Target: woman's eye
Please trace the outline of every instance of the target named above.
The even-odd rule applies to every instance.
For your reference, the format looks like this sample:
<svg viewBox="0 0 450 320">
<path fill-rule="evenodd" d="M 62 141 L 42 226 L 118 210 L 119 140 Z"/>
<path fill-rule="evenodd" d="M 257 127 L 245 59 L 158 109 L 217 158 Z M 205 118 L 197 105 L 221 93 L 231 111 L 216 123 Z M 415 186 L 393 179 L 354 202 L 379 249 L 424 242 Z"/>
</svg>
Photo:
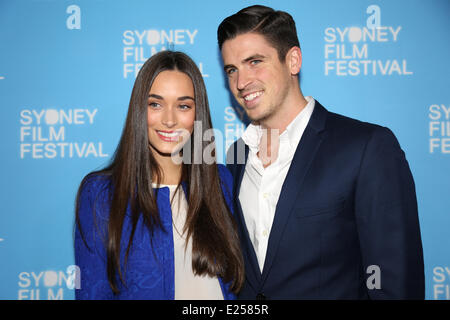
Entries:
<svg viewBox="0 0 450 320">
<path fill-rule="evenodd" d="M 179 108 L 182 110 L 186 110 L 191 109 L 191 106 L 189 105 L 179 105 Z"/>
<path fill-rule="evenodd" d="M 151 102 L 150 104 L 149 102 L 149 107 L 154 108 L 158 108 L 161 106 L 159 104 L 155 102 Z"/>
</svg>

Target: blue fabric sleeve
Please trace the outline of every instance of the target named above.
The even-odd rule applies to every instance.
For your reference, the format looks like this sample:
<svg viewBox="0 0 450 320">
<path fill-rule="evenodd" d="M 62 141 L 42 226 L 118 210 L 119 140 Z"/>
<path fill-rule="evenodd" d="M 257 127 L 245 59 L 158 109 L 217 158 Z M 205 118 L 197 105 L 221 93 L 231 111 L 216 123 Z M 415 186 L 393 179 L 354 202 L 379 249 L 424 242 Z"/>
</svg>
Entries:
<svg viewBox="0 0 450 320">
<path fill-rule="evenodd" d="M 107 225 L 106 212 L 101 212 L 107 208 L 101 203 L 99 195 L 103 184 L 99 178 L 92 177 L 86 179 L 82 187 L 78 201 L 78 211 L 81 228 L 81 234 L 77 223 L 76 226 L 74 243 L 75 257 L 75 263 L 80 268 L 81 288 L 75 291 L 75 298 L 78 300 L 93 299 L 97 300 L 108 299 L 113 299 L 113 293 L 111 289 L 107 278 L 106 259 L 106 252 L 103 240 L 106 236 Z M 83 234 L 86 244 L 82 239 Z"/>
<path fill-rule="evenodd" d="M 381 271 L 381 290 L 369 290 L 370 299 L 424 299 L 424 274 L 423 257 L 414 180 L 403 152 L 391 131 L 385 128 L 378 128 L 373 134 L 367 145 L 360 170 L 355 197 L 355 210 L 363 262 L 365 271 L 369 265 L 377 265 Z"/>
</svg>

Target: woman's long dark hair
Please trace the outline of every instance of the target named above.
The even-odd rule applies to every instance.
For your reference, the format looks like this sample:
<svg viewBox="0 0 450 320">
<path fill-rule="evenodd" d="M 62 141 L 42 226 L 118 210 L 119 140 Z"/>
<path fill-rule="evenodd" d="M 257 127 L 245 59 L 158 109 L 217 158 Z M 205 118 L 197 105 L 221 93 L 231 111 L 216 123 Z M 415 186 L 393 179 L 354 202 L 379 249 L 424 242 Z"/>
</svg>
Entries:
<svg viewBox="0 0 450 320">
<path fill-rule="evenodd" d="M 206 90 L 201 73 L 193 61 L 183 52 L 163 51 L 149 58 L 139 72 L 133 88 L 126 120 L 120 141 L 111 162 L 105 169 L 89 174 L 82 182 L 78 191 L 76 213 L 76 223 L 81 233 L 78 204 L 80 193 L 86 180 L 93 175 L 108 175 L 111 181 L 110 207 L 107 238 L 105 243 L 107 255 L 107 276 L 113 293 L 118 293 L 117 274 L 124 285 L 120 257 L 120 247 L 122 232 L 126 210 L 130 206 L 132 228 L 128 242 L 124 266 L 127 259 L 138 220 L 142 216 L 145 224 L 151 233 L 156 228 L 163 228 L 157 206 L 155 193 L 152 188 L 152 182 L 160 183 L 163 174 L 149 147 L 147 123 L 148 94 L 156 76 L 164 70 L 176 70 L 187 74 L 193 82 L 195 94 L 195 120 L 202 123 L 202 133 L 212 127 Z M 226 283 L 232 281 L 230 289 L 234 292 L 238 292 L 244 281 L 244 268 L 235 224 L 223 195 L 216 163 L 210 164 L 195 164 L 192 153 L 191 164 L 183 163 L 182 178 L 187 183 L 187 196 L 188 208 L 185 229 L 187 233 L 187 241 L 192 241 L 192 265 L 194 273 L 198 275 L 221 276 Z M 209 142 L 202 141 L 203 151 Z M 191 150 L 194 150 L 193 144 L 194 140 L 190 138 Z"/>
</svg>

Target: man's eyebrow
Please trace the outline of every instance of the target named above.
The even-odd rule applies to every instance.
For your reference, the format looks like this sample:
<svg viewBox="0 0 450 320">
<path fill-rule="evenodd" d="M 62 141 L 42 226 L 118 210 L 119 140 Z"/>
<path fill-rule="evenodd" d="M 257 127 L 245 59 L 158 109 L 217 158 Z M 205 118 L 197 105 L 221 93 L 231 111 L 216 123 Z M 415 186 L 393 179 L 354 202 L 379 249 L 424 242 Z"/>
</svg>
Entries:
<svg viewBox="0 0 450 320">
<path fill-rule="evenodd" d="M 242 63 L 244 63 L 248 62 L 252 60 L 259 59 L 263 59 L 267 57 L 261 54 L 254 54 L 242 60 Z M 234 65 L 230 64 L 224 66 L 224 70 L 226 71 L 227 69 L 235 67 Z"/>
<path fill-rule="evenodd" d="M 227 71 L 227 69 L 233 68 L 235 66 L 231 64 L 226 65 L 224 66 L 224 70 Z"/>
<path fill-rule="evenodd" d="M 265 57 L 264 55 L 260 54 L 255 54 L 247 58 L 242 61 L 243 63 L 248 62 L 252 60 L 259 59 L 264 59 Z"/>
</svg>

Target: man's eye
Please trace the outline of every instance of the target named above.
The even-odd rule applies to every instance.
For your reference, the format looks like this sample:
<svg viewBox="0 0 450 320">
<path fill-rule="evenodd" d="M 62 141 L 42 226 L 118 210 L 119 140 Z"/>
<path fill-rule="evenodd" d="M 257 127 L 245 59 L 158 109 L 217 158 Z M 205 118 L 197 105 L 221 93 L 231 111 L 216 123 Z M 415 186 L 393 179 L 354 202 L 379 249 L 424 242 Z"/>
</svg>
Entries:
<svg viewBox="0 0 450 320">
<path fill-rule="evenodd" d="M 253 65 L 259 64 L 261 61 L 262 60 L 252 60 L 250 63 Z"/>
<path fill-rule="evenodd" d="M 233 74 L 236 70 L 235 68 L 228 68 L 226 71 L 227 74 L 229 75 Z"/>
</svg>

